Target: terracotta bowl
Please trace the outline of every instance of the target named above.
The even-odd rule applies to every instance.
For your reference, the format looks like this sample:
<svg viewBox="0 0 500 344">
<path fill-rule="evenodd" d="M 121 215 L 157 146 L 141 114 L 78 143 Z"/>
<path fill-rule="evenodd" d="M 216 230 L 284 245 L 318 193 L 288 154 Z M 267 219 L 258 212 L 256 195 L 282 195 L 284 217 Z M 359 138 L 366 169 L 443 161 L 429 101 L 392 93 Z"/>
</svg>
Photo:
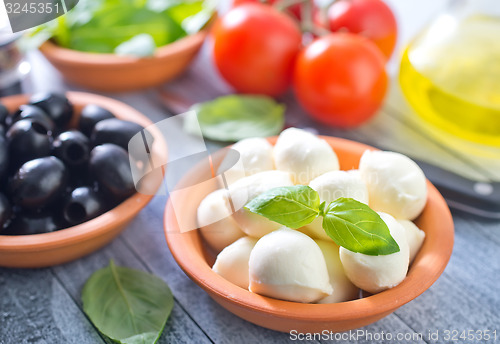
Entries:
<svg viewBox="0 0 500 344">
<path fill-rule="evenodd" d="M 41 52 L 52 65 L 70 82 L 94 90 L 108 92 L 118 92 L 142 89 L 159 85 L 174 78 L 183 72 L 196 55 L 202 44 L 207 34 L 206 30 L 193 34 L 165 46 L 158 48 L 153 56 L 149 58 L 139 58 L 119 56 L 112 54 L 102 54 L 81 52 L 60 47 L 50 41 L 45 42 L 40 48 Z"/>
<path fill-rule="evenodd" d="M 105 245 L 121 232 L 126 226 L 150 200 L 154 196 L 137 193 L 111 210 L 93 219 L 82 224 L 50 233 L 14 236 L 0 235 L 0 266 L 28 268 L 43 267 L 59 264 L 70 261 L 90 253 Z M 82 108 L 90 103 L 99 105 L 111 111 L 117 118 L 132 121 L 146 127 L 152 124 L 150 120 L 136 110 L 121 102 L 101 96 L 86 93 L 74 92 L 67 92 L 67 97 L 74 104 L 76 112 L 71 125 L 75 126 Z M 165 161 L 167 154 L 165 141 L 158 131 L 147 128 L 155 138 L 152 149 L 153 155 L 159 157 Z M 2 103 L 11 111 L 28 101 L 29 95 L 18 95 L 0 99 Z M 153 195 L 161 184 L 157 179 L 151 178 L 144 181 Z"/>
<path fill-rule="evenodd" d="M 217 183 L 209 181 L 211 177 L 210 167 L 205 165 L 191 171 L 179 184 L 177 190 L 190 185 L 200 184 L 186 195 L 179 196 L 176 200 L 175 212 L 170 200 L 167 205 L 164 219 L 166 239 L 174 258 L 187 275 L 210 295 L 219 304 L 236 315 L 255 324 L 278 331 L 320 332 L 324 330 L 339 332 L 357 328 L 370 324 L 390 314 L 403 305 L 417 297 L 432 285 L 442 273 L 451 255 L 454 237 L 453 221 L 449 210 L 443 198 L 432 184 L 428 182 L 428 202 L 423 212 L 415 223 L 426 233 L 424 244 L 409 270 L 407 277 L 400 285 L 380 293 L 352 301 L 333 304 L 306 304 L 277 300 L 252 293 L 229 282 L 210 270 L 215 258 L 200 237 L 199 230 L 180 232 L 176 214 L 181 214 L 183 218 L 196 218 L 196 209 L 201 200 L 210 192 L 217 188 Z M 365 150 L 374 148 L 359 143 L 332 137 L 322 137 L 333 147 L 339 158 L 341 169 L 346 170 L 357 168 L 360 157 Z M 224 155 L 212 157 L 216 169 Z M 273 144 L 277 141 L 275 137 L 268 140 Z"/>
</svg>

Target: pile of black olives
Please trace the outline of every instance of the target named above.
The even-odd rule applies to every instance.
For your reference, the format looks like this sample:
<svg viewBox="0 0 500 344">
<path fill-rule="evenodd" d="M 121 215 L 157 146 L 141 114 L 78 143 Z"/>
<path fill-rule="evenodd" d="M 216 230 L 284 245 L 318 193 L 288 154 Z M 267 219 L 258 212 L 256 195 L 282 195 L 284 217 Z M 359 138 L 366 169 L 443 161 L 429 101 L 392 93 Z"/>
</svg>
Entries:
<svg viewBox="0 0 500 344">
<path fill-rule="evenodd" d="M 20 106 L 14 113 L 10 113 L 5 106 L 0 103 L 0 235 L 24 235 L 50 232 L 85 222 L 111 209 L 136 192 L 132 177 L 127 149 L 129 140 L 144 127 L 135 123 L 118 119 L 108 110 L 97 105 L 89 104 L 83 108 L 76 129 L 70 129 L 69 124 L 73 122 L 74 107 L 64 95 L 52 93 L 45 93 L 32 96 L 28 104 Z"/>
</svg>

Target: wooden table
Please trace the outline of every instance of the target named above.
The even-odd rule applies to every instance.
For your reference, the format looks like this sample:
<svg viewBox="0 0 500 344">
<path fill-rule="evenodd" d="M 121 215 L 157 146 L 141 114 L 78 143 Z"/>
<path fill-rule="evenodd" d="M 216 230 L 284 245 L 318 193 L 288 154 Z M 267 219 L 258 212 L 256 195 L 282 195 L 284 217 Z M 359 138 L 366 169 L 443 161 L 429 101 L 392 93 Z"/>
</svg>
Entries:
<svg viewBox="0 0 500 344">
<path fill-rule="evenodd" d="M 93 272 L 107 265 L 111 257 L 117 264 L 151 272 L 165 280 L 173 291 L 175 298 L 175 307 L 159 343 L 282 343 L 290 341 L 290 335 L 265 329 L 241 320 L 219 306 L 184 274 L 174 261 L 165 242 L 162 221 L 166 197 L 158 195 L 139 215 L 123 233 L 106 247 L 86 257 L 64 265 L 43 269 L 29 270 L 0 268 L 0 343 L 103 343 L 103 340 L 83 313 L 80 295 L 83 284 Z M 356 339 L 361 343 L 383 343 L 388 341 L 374 339 L 383 334 L 391 333 L 396 343 L 435 343 L 454 342 L 446 339 L 447 331 L 479 331 L 496 331 L 497 341 L 500 341 L 500 222 L 476 218 L 468 214 L 453 211 L 456 233 L 453 255 L 444 273 L 434 285 L 421 296 L 380 321 L 364 328 Z M 187 74 L 162 89 L 181 95 L 190 101 L 206 100 L 228 91 L 207 64 L 205 50 Z M 26 87 L 30 91 L 79 89 L 63 82 L 55 70 L 38 55 L 34 53 L 30 58 L 33 65 L 33 73 Z M 109 95 L 132 105 L 156 122 L 171 114 L 159 99 L 157 89 L 142 92 Z M 403 25 L 403 32 L 407 37 L 418 27 L 414 18 L 415 5 L 392 2 L 399 16 L 413 25 Z M 307 120 L 289 97 L 284 98 L 289 104 L 289 122 L 294 125 L 320 128 L 314 123 Z M 377 132 L 368 137 L 355 131 L 345 132 L 323 128 L 322 133 L 351 137 L 364 141 L 377 141 Z M 430 5 L 425 10 L 420 8 L 422 22 L 436 10 L 430 1 L 422 1 L 421 6 Z M 180 130 L 174 140 L 179 145 L 189 144 L 189 140 Z M 457 342 L 477 343 L 494 341 L 463 340 L 457 337 Z M 211 151 L 222 145 L 211 142 L 207 146 Z M 179 104 L 169 102 L 168 107 L 175 112 Z M 171 154 L 175 154 L 175 145 L 170 145 Z M 438 331 L 438 338 L 428 335 Z M 340 343 L 353 342 L 346 339 Z"/>
</svg>

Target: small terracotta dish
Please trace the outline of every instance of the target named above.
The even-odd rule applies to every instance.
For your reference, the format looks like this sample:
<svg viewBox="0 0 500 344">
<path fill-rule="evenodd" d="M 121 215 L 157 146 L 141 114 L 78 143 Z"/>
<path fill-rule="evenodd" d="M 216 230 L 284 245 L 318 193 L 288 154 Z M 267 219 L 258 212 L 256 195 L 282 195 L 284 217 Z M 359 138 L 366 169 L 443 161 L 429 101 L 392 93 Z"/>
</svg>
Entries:
<svg viewBox="0 0 500 344">
<path fill-rule="evenodd" d="M 151 178 L 146 181 L 150 195 L 137 193 L 130 197 L 114 208 L 96 218 L 76 226 L 48 233 L 16 236 L 0 235 L 0 266 L 7 267 L 29 268 L 44 267 L 60 264 L 79 258 L 96 250 L 108 243 L 123 230 L 126 226 L 151 199 L 161 183 L 157 178 Z M 150 126 L 152 122 L 138 111 L 123 103 L 103 96 L 77 92 L 66 92 L 67 96 L 74 106 L 76 111 L 72 123 L 75 127 L 82 108 L 88 104 L 94 104 L 104 107 L 113 113 L 117 118 L 134 122 L 146 127 Z M 166 162 L 167 154 L 165 141 L 159 132 L 150 127 L 148 129 L 155 139 L 152 148 L 152 154 Z M 2 98 L 1 102 L 12 112 L 21 105 L 28 102 L 29 95 L 18 95 Z"/>
<path fill-rule="evenodd" d="M 60 47 L 49 40 L 40 46 L 40 51 L 53 66 L 70 82 L 94 90 L 108 92 L 119 92 L 137 90 L 159 85 L 174 78 L 183 72 L 196 55 L 208 33 L 206 29 L 195 34 L 187 36 L 157 49 L 154 56 L 146 58 L 127 57 L 110 54 L 87 53 Z"/>
<path fill-rule="evenodd" d="M 398 308 L 419 296 L 435 282 L 444 270 L 452 252 L 454 236 L 453 221 L 449 210 L 443 198 L 433 185 L 428 181 L 428 202 L 423 212 L 415 222 L 426 234 L 424 244 L 410 268 L 407 277 L 400 285 L 380 293 L 352 301 L 333 304 L 306 304 L 277 300 L 252 293 L 229 282 L 211 270 L 215 257 L 206 246 L 197 229 L 181 233 L 175 214 L 180 214 L 184 217 L 196 218 L 197 207 L 202 199 L 209 193 L 217 188 L 216 182 L 207 182 L 211 178 L 211 170 L 209 166 L 194 169 L 183 178 L 177 189 L 198 184 L 194 191 L 176 199 L 175 213 L 171 200 L 167 204 L 164 221 L 166 238 L 169 247 L 176 261 L 188 276 L 211 296 L 219 304 L 236 315 L 252 323 L 274 330 L 286 332 L 293 330 L 300 332 L 320 332 L 324 330 L 339 332 L 366 326 L 392 313 Z M 352 141 L 330 137 L 322 137 L 333 147 L 339 158 L 341 170 L 357 168 L 360 157 L 365 150 L 374 148 Z M 214 171 L 222 160 L 223 154 L 213 156 Z M 277 138 L 273 137 L 268 140 L 274 145 Z"/>
</svg>

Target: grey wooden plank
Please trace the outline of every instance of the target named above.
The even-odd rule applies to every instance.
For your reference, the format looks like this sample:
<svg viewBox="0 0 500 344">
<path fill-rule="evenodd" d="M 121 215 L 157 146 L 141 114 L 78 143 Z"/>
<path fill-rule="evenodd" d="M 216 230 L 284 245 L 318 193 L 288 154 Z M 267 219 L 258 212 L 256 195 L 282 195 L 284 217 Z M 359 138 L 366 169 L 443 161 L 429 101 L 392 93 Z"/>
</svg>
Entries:
<svg viewBox="0 0 500 344">
<path fill-rule="evenodd" d="M 454 211 L 455 233 L 456 231 L 453 255 L 448 266 L 446 272 L 459 286 L 467 291 L 468 295 L 475 298 L 481 307 L 500 317 L 500 248 L 499 239 L 495 235 L 500 235 L 500 224 L 491 222 L 486 220 L 481 222 L 478 220 L 474 221 L 465 219 L 463 214 Z"/>
<path fill-rule="evenodd" d="M 409 343 L 421 344 L 426 343 L 425 338 L 425 334 L 415 332 L 397 316 L 392 314 L 375 323 L 361 328 L 335 335 L 327 334 L 329 339 L 321 341 L 324 343 L 338 343 L 345 344 L 349 343 L 366 344 L 381 344 L 390 342 Z"/>
<path fill-rule="evenodd" d="M 444 330 L 500 330 L 500 315 L 499 311 L 500 301 L 499 297 L 500 271 L 499 244 L 476 230 L 487 231 L 485 224 L 490 223 L 489 229 L 498 231 L 497 225 L 485 220 L 471 220 L 470 216 L 453 212 L 456 234 L 453 254 L 445 271 L 436 283 L 419 297 L 396 312 L 397 315 L 417 332 L 439 330 L 442 335 Z"/>
<path fill-rule="evenodd" d="M 455 223 L 463 224 L 463 228 L 467 228 L 473 233 L 483 236 L 494 243 L 496 243 L 500 248 L 500 221 L 497 219 L 490 219 L 475 217 L 471 217 L 471 215 L 463 212 L 458 211 L 454 211 L 453 216 Z"/>
<path fill-rule="evenodd" d="M 447 277 L 447 275 L 443 275 L 432 287 L 416 299 L 396 312 L 399 317 L 415 331 L 421 333 L 425 333 L 438 330 L 442 335 L 444 330 L 492 330 L 499 330 L 500 318 L 486 309 L 475 297 L 471 297 L 470 292 L 464 289 L 452 279 Z M 428 342 L 437 343 L 443 343 L 443 336 L 438 340 L 431 340 Z"/>
<path fill-rule="evenodd" d="M 163 210 L 166 201 L 164 197 L 156 197 L 148 207 L 144 209 L 125 232 L 123 237 L 130 247 L 149 267 L 154 273 L 168 281 L 178 301 L 182 306 L 213 341 L 217 343 L 260 343 L 264 342 L 281 343 L 288 343 L 288 334 L 268 330 L 249 323 L 231 314 L 216 303 L 200 288 L 191 281 L 182 271 L 175 262 L 166 243 L 163 230 Z"/>
<path fill-rule="evenodd" d="M 9 269 L 0 269 L 0 343 L 10 343 L 14 344 L 23 343 L 72 343 L 79 344 L 103 342 L 90 323 L 49 269 L 31 270 Z"/>
<path fill-rule="evenodd" d="M 83 286 L 92 273 L 108 265 L 110 259 L 113 259 L 117 265 L 143 270 L 146 270 L 144 265 L 133 255 L 120 237 L 109 245 L 95 253 L 73 262 L 53 268 L 54 272 L 77 304 L 81 307 L 81 300 L 80 296 Z M 209 339 L 184 310 L 176 300 L 174 308 L 158 343 L 189 343 L 193 342 L 200 343 L 210 343 Z M 167 284 L 171 285 L 170 281 L 166 279 Z"/>
</svg>

